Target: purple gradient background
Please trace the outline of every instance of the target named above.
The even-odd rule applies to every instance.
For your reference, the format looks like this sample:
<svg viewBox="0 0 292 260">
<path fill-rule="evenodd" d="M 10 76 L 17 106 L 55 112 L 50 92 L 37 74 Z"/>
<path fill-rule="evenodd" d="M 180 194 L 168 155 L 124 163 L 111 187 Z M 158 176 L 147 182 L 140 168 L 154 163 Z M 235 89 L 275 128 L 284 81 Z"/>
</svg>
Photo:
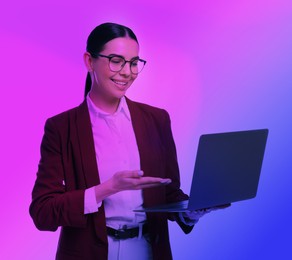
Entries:
<svg viewBox="0 0 292 260">
<path fill-rule="evenodd" d="M 171 241 L 174 259 L 243 259 L 292 259 L 291 246 L 292 223 L 291 219 L 292 145 L 291 131 L 292 123 L 292 1 L 247 0 L 205 1 L 183 0 L 170 2 L 149 0 L 99 1 L 42 1 L 11 1 L 7 4 L 0 3 L 1 67 L 0 87 L 1 125 L 1 172 L 0 179 L 1 217 L 0 259 L 54 259 L 59 233 L 41 232 L 36 230 L 28 213 L 31 192 L 39 158 L 39 147 L 46 118 L 79 104 L 82 100 L 86 72 L 82 59 L 87 35 L 97 24 L 108 21 L 118 22 L 129 26 L 137 33 L 141 47 L 141 56 L 148 61 L 147 66 L 127 94 L 130 98 L 167 109 L 171 115 L 173 131 L 177 146 L 183 189 L 189 191 L 199 135 L 205 133 L 260 128 L 269 128 L 270 132 L 257 199 L 234 204 L 231 208 L 213 213 L 203 218 L 190 235 L 185 236 L 175 224 L 170 223 Z"/>
</svg>

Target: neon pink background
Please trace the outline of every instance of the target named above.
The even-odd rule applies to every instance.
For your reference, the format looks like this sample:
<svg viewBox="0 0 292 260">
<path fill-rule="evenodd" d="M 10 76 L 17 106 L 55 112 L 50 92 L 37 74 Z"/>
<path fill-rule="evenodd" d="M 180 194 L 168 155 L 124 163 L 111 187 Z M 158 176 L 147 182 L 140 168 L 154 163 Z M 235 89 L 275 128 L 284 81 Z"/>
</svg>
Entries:
<svg viewBox="0 0 292 260">
<path fill-rule="evenodd" d="M 122 23 L 132 28 L 138 36 L 141 48 L 141 57 L 148 61 L 147 66 L 127 94 L 129 98 L 167 109 L 171 115 L 173 131 L 177 146 L 182 179 L 182 188 L 189 193 L 198 137 L 204 133 L 262 128 L 269 128 L 270 132 L 257 199 L 234 204 L 230 209 L 213 213 L 203 218 L 190 235 L 185 236 L 175 224 L 170 223 L 171 241 L 174 259 L 287 259 L 292 257 L 291 248 L 292 223 L 291 219 L 292 145 L 291 131 L 292 123 L 292 2 L 282 0 L 196 1 L 192 0 L 168 1 L 141 0 L 105 1 L 18 1 L 0 5 L 1 63 L 0 89 L 1 123 L 1 172 L 0 179 L 1 217 L 0 259 L 54 259 L 59 233 L 37 231 L 28 214 L 31 193 L 39 158 L 39 147 L 46 118 L 77 105 L 82 101 L 86 72 L 82 59 L 87 35 L 98 24 L 108 21 Z"/>
</svg>

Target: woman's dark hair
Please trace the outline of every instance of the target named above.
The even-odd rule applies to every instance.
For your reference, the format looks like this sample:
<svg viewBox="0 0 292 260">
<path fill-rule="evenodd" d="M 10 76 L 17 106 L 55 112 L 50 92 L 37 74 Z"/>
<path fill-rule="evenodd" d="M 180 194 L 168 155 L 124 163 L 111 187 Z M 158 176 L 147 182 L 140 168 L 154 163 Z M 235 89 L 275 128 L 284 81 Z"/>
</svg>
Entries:
<svg viewBox="0 0 292 260">
<path fill-rule="evenodd" d="M 90 34 L 88 37 L 86 51 L 90 53 L 92 55 L 100 53 L 104 48 L 104 45 L 111 40 L 121 37 L 129 37 L 136 41 L 138 43 L 137 37 L 131 29 L 125 26 L 119 24 L 111 23 L 103 23 L 95 28 Z M 86 97 L 91 88 L 92 82 L 91 83 L 91 78 L 89 72 L 87 74 L 85 88 L 85 94 L 84 92 L 85 97 Z"/>
</svg>

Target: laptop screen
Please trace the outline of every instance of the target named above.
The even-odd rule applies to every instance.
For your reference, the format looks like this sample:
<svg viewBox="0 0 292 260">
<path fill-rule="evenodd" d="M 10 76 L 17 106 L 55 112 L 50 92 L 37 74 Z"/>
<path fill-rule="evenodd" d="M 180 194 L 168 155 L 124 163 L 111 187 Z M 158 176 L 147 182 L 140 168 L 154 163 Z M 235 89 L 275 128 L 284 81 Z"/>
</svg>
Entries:
<svg viewBox="0 0 292 260">
<path fill-rule="evenodd" d="M 268 132 L 267 128 L 266 129 L 254 130 L 202 135 L 200 138 L 196 159 L 188 209 L 197 209 L 215 206 L 252 198 L 256 196 L 266 143 Z"/>
</svg>

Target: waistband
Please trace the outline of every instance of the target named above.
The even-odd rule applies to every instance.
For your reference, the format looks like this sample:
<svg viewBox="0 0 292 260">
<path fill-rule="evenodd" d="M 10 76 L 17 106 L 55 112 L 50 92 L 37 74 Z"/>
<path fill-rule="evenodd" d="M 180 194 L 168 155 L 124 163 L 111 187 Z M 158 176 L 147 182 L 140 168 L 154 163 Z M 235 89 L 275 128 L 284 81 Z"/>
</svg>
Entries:
<svg viewBox="0 0 292 260">
<path fill-rule="evenodd" d="M 110 227 L 106 227 L 107 231 L 107 234 L 112 237 L 119 240 L 132 238 L 136 237 L 140 237 L 148 233 L 148 225 L 146 224 L 144 224 L 137 227 L 125 229 L 117 229 L 119 230 Z"/>
</svg>

